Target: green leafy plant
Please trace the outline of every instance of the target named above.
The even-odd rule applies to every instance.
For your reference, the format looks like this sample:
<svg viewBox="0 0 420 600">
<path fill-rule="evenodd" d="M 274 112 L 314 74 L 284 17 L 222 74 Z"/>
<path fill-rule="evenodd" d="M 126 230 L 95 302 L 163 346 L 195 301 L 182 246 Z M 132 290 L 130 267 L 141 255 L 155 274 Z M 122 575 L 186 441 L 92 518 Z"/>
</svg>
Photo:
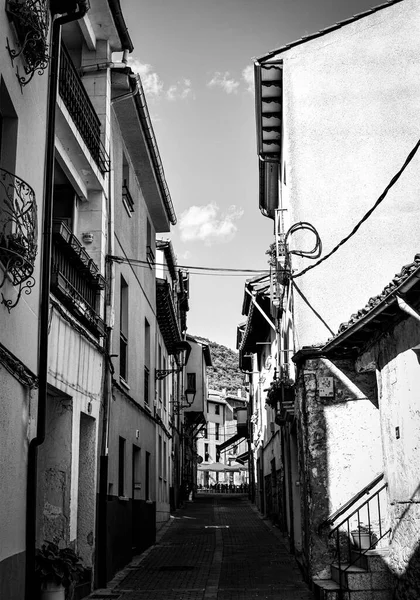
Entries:
<svg viewBox="0 0 420 600">
<path fill-rule="evenodd" d="M 263 391 L 267 391 L 266 404 L 272 408 L 277 408 L 277 403 L 282 401 L 283 398 L 285 401 L 290 400 L 291 392 L 294 384 L 293 380 L 287 377 L 283 380 L 279 379 L 275 379 L 270 383 L 270 387 Z"/>
<path fill-rule="evenodd" d="M 53 542 L 47 541 L 36 552 L 36 573 L 40 583 L 53 582 L 66 588 L 73 586 L 79 579 L 83 573 L 84 569 L 80 557 L 70 548 L 61 548 Z"/>
</svg>

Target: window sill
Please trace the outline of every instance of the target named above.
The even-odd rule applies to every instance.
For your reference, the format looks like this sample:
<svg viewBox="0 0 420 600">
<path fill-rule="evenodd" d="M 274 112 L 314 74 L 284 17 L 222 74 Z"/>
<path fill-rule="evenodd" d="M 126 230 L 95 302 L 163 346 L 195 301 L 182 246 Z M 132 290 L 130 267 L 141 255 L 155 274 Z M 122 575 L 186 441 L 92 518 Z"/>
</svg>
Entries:
<svg viewBox="0 0 420 600">
<path fill-rule="evenodd" d="M 118 500 L 122 502 L 127 502 L 129 501 L 129 497 L 125 496 L 118 496 Z"/>
<path fill-rule="evenodd" d="M 124 378 L 120 376 L 120 384 L 125 388 L 128 390 L 130 390 L 130 386 L 129 385 Z"/>
</svg>

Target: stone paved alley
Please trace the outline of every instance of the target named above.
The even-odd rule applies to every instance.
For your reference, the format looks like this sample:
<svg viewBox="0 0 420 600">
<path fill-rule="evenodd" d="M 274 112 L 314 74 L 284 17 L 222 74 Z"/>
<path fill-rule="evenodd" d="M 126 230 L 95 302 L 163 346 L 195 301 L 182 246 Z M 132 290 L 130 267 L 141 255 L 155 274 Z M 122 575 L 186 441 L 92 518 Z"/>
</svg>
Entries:
<svg viewBox="0 0 420 600">
<path fill-rule="evenodd" d="M 145 553 L 137 558 L 110 583 L 107 590 L 98 590 L 89 597 L 93 599 L 111 598 L 117 600 L 275 600 L 312 600 L 313 596 L 304 582 L 293 557 L 289 553 L 281 535 L 278 530 L 262 519 L 245 495 L 213 494 L 202 494 L 173 515 L 158 537 L 157 543 Z"/>
</svg>

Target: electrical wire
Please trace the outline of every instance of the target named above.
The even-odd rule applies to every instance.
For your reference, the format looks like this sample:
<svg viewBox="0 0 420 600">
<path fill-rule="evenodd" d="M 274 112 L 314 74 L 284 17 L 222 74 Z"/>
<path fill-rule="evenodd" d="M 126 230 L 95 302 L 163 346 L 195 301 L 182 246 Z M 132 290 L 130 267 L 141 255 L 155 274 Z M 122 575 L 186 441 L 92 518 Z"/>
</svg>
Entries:
<svg viewBox="0 0 420 600">
<path fill-rule="evenodd" d="M 289 236 L 296 232 L 300 230 L 307 230 L 315 235 L 315 244 L 314 248 L 308 251 L 298 250 L 290 250 L 289 253 L 308 258 L 312 259 L 316 259 L 320 257 L 322 252 L 322 243 L 319 234 L 316 229 L 311 223 L 307 222 L 298 222 L 291 226 L 287 232 L 285 236 L 285 243 L 287 246 L 287 241 Z"/>
<path fill-rule="evenodd" d="M 314 264 L 310 265 L 298 273 L 292 275 L 293 279 L 299 277 L 316 267 L 326 260 L 331 256 L 352 237 L 353 237 L 360 227 L 366 221 L 385 198 L 392 187 L 393 187 L 412 160 L 420 147 L 420 141 L 419 139 L 408 155 L 404 163 L 397 173 L 396 173 L 372 207 L 365 214 L 348 235 L 344 238 L 327 254 Z"/>
<path fill-rule="evenodd" d="M 333 336 L 335 335 L 334 331 L 330 328 L 326 322 L 310 303 L 309 301 L 293 280 L 292 279 L 292 284 L 293 286 L 304 301 L 313 312 L 324 325 Z"/>
<path fill-rule="evenodd" d="M 269 273 L 269 269 L 256 270 L 252 269 L 245 269 L 217 267 L 210 267 L 186 265 L 176 265 L 176 269 L 183 269 L 188 270 L 189 274 L 203 275 L 228 276 L 247 276 L 252 274 L 255 275 L 257 274 L 262 275 Z M 146 267 L 150 268 L 152 264 L 145 260 L 108 255 L 106 259 L 120 264 L 125 263 L 133 266 Z M 152 263 L 154 266 L 168 269 L 167 265 L 163 263 Z"/>
</svg>

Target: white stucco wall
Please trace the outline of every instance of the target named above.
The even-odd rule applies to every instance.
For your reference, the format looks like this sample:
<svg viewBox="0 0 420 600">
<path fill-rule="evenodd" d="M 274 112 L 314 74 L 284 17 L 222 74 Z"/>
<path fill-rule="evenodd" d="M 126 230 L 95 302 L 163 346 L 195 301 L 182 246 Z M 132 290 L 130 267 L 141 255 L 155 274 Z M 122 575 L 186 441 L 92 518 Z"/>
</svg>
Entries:
<svg viewBox="0 0 420 600">
<path fill-rule="evenodd" d="M 284 140 L 285 200 L 289 222 L 310 221 L 320 233 L 325 254 L 345 237 L 377 199 L 403 163 L 420 136 L 419 112 L 420 108 L 420 6 L 417 0 L 405 0 L 275 56 L 284 61 Z M 420 186 L 420 154 L 418 154 L 381 205 L 353 238 L 331 258 L 295 281 L 334 331 L 354 312 L 365 305 L 370 296 L 378 294 L 402 266 L 410 262 L 418 249 L 417 222 L 419 217 L 418 198 Z M 299 347 L 326 340 L 331 334 L 296 295 L 297 334 Z M 297 246 L 311 248 L 314 239 L 295 236 Z M 298 271 L 312 262 L 293 256 L 293 268 Z"/>
<path fill-rule="evenodd" d="M 389 562 L 392 570 L 397 576 L 397 598 L 412 599 L 417 597 L 420 583 L 419 576 L 419 566 L 420 513 L 419 509 L 420 495 L 420 430 L 419 385 L 420 365 L 419 360 L 420 324 L 412 318 L 407 318 L 373 347 L 370 357 L 374 356 L 377 364 L 380 414 L 381 418 L 381 433 L 384 457 L 385 475 L 388 486 L 391 519 L 390 554 Z"/>
</svg>

